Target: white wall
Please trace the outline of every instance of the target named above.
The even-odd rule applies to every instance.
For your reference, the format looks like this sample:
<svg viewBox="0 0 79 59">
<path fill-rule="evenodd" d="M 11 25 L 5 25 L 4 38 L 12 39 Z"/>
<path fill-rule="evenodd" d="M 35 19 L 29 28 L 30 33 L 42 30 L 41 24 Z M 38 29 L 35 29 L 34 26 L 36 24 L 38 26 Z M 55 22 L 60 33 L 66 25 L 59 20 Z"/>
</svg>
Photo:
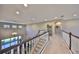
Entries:
<svg viewBox="0 0 79 59">
<path fill-rule="evenodd" d="M 79 36 L 79 19 L 73 19 L 69 20 L 63 21 L 62 25 L 64 30 L 68 32 L 72 32 L 74 34 Z"/>
</svg>

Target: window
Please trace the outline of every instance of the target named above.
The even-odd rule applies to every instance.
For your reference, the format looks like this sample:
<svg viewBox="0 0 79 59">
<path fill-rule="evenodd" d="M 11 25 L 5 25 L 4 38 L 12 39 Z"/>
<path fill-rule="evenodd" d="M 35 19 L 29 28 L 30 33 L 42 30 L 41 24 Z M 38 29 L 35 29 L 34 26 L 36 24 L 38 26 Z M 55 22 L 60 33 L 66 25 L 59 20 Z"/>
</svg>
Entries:
<svg viewBox="0 0 79 59">
<path fill-rule="evenodd" d="M 22 28 L 21 24 L 19 27 L 18 25 L 18 28 Z"/>
<path fill-rule="evenodd" d="M 4 28 L 10 28 L 10 25 L 3 25 Z"/>
<path fill-rule="evenodd" d="M 12 25 L 12 28 L 17 28 L 17 26 L 16 25 Z"/>
</svg>

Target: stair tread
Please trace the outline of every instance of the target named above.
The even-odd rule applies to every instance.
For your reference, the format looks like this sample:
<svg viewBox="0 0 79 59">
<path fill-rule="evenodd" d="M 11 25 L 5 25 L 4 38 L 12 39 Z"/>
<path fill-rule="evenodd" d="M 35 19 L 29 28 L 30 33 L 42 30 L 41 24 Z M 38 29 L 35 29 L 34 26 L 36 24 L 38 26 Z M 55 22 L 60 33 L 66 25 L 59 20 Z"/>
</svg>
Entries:
<svg viewBox="0 0 79 59">
<path fill-rule="evenodd" d="M 41 42 L 37 43 L 37 45 L 43 45 L 45 43 L 39 43 Z"/>
<path fill-rule="evenodd" d="M 41 46 L 38 45 L 35 47 L 40 49 L 43 45 Z"/>
<path fill-rule="evenodd" d="M 40 39 L 35 47 L 32 52 L 34 54 L 39 53 L 42 48 L 44 45 L 46 41 L 45 39 Z"/>
<path fill-rule="evenodd" d="M 40 48 L 43 46 L 38 45 L 35 47 Z"/>
</svg>

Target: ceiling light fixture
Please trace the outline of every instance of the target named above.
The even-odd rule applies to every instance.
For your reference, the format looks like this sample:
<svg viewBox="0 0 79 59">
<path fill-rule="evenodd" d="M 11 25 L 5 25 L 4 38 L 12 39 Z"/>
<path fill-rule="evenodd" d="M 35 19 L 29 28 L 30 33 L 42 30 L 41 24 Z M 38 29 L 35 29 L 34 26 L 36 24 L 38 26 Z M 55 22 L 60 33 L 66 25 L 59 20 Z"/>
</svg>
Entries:
<svg viewBox="0 0 79 59">
<path fill-rule="evenodd" d="M 54 17 L 54 19 L 57 19 L 59 17 Z"/>
<path fill-rule="evenodd" d="M 18 11 L 16 11 L 17 16 L 19 14 L 21 13 Z"/>
<path fill-rule="evenodd" d="M 23 5 L 26 7 L 29 5 L 25 4 Z"/>
<path fill-rule="evenodd" d="M 73 16 L 77 16 L 77 14 L 73 14 Z"/>
</svg>

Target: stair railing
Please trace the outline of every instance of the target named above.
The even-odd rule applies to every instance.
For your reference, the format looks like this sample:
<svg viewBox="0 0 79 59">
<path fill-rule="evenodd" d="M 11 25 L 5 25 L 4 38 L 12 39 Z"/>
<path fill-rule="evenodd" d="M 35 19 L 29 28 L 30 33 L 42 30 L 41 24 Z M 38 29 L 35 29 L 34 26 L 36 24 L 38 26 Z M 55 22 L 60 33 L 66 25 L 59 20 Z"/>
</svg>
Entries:
<svg viewBox="0 0 79 59">
<path fill-rule="evenodd" d="M 46 31 L 41 34 L 37 35 L 34 37 L 27 40 L 25 40 L 20 43 L 16 45 L 14 45 L 10 47 L 0 50 L 0 54 L 29 54 L 31 50 L 32 46 L 33 48 L 34 42 L 33 41 L 37 38 L 49 32 L 47 31 Z"/>
<path fill-rule="evenodd" d="M 68 32 L 64 30 L 62 30 L 63 34 L 63 37 L 68 45 L 70 50 L 71 50 L 72 53 L 79 53 L 79 36 L 77 36 L 73 34 L 70 32 Z"/>
</svg>

